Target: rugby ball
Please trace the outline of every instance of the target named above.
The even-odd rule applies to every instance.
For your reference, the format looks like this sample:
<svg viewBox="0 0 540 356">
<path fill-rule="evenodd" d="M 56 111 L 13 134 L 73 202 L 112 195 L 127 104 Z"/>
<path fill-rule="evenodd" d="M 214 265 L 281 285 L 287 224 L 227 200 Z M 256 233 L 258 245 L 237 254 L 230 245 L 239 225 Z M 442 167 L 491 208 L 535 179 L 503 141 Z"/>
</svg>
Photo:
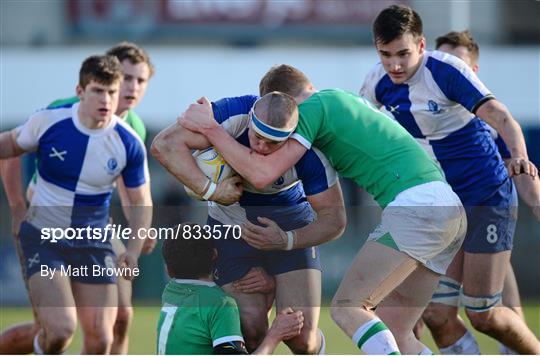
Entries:
<svg viewBox="0 0 540 356">
<path fill-rule="evenodd" d="M 198 166 L 204 174 L 216 184 L 232 176 L 235 172 L 225 161 L 219 152 L 212 147 L 202 150 L 197 150 L 192 154 Z M 198 195 L 185 185 L 184 187 L 187 194 L 191 197 L 198 200 L 202 200 L 202 197 Z"/>
</svg>

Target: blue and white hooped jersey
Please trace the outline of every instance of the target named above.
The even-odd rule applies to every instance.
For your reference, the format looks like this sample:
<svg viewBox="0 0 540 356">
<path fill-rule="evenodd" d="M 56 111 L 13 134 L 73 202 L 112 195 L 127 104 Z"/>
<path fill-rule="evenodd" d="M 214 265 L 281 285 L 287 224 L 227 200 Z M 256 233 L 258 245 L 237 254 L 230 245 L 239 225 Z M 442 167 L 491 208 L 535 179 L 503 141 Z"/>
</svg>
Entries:
<svg viewBox="0 0 540 356">
<path fill-rule="evenodd" d="M 312 148 L 306 152 L 300 160 L 273 183 L 262 190 L 257 190 L 248 183 L 244 181 L 244 192 L 239 203 L 230 206 L 226 206 L 210 203 L 209 208 L 209 215 L 224 224 L 240 224 L 247 218 L 254 223 L 257 216 L 264 216 L 276 221 L 283 228 L 287 229 L 296 228 L 290 226 L 304 225 L 313 220 L 313 212 L 305 197 L 325 191 L 337 182 L 337 174 L 325 156 L 319 150 Z M 215 118 L 231 136 L 246 147 L 250 147 L 248 135 L 249 119 L 248 114 L 258 97 L 250 95 L 238 97 L 222 99 L 212 104 Z"/>
<path fill-rule="evenodd" d="M 18 130 L 17 144 L 23 149 L 31 151 L 36 150 L 38 161 L 38 176 L 27 221 L 39 229 L 46 227 L 104 227 L 108 222 L 109 204 L 114 182 L 121 175 L 127 188 L 138 187 L 149 181 L 145 146 L 132 128 L 114 114 L 108 127 L 100 129 L 87 129 L 80 121 L 78 115 L 79 103 L 68 107 L 41 110 L 32 115 Z"/>
<path fill-rule="evenodd" d="M 489 126 L 473 114 L 485 102 L 494 98 L 472 70 L 459 58 L 440 51 L 426 51 L 419 69 L 409 80 L 402 84 L 394 84 L 380 62 L 367 76 L 359 94 L 372 102 L 400 123 L 428 152 L 440 165 L 444 172 L 447 180 L 465 205 L 481 204 L 490 198 L 493 194 L 508 178 L 506 169 L 489 130 Z"/>
</svg>

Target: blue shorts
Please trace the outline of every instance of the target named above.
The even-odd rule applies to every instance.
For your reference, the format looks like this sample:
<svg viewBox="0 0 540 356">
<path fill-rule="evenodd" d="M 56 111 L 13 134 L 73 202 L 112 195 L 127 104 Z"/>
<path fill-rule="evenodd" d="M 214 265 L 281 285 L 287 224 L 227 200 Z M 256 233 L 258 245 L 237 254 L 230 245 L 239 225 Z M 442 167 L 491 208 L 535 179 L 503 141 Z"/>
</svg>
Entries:
<svg viewBox="0 0 540 356">
<path fill-rule="evenodd" d="M 464 251 L 470 253 L 494 253 L 511 250 L 513 246 L 513 238 L 516 226 L 517 216 L 517 193 L 512 182 L 509 178 L 499 189 L 498 191 L 485 202 L 474 206 L 468 206 L 464 204 L 467 214 L 468 225 L 466 237 L 463 246 Z"/>
<path fill-rule="evenodd" d="M 246 243 L 243 239 L 237 239 L 228 238 L 213 241 L 218 252 L 218 258 L 215 264 L 214 275 L 214 280 L 218 285 L 222 286 L 235 281 L 243 277 L 253 267 L 258 266 L 264 268 L 267 273 L 271 275 L 276 275 L 296 270 L 309 269 L 314 269 L 321 270 L 320 256 L 318 247 L 314 247 L 287 251 L 263 251 L 255 248 Z M 208 223 L 210 226 L 222 224 L 220 222 L 208 216 Z"/>
<path fill-rule="evenodd" d="M 99 273 L 95 277 L 93 273 L 95 266 L 106 268 L 114 267 L 116 264 L 116 256 L 111 247 L 110 242 L 100 243 L 95 246 L 74 247 L 61 241 L 54 243 L 41 239 L 41 231 L 26 221 L 21 224 L 19 235 L 21 247 L 24 255 L 26 277 L 29 279 L 33 274 L 41 272 L 43 266 L 55 269 L 57 274 L 61 271 L 71 271 L 70 279 L 79 283 L 93 284 L 113 284 L 117 282 L 117 277 Z"/>
</svg>

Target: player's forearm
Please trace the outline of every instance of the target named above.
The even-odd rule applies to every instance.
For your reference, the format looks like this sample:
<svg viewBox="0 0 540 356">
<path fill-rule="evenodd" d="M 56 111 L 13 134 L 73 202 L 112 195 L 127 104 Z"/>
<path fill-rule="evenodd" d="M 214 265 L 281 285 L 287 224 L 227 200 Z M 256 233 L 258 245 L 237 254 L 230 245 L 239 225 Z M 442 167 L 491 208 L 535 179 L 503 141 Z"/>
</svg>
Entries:
<svg viewBox="0 0 540 356">
<path fill-rule="evenodd" d="M 246 180 L 251 183 L 254 187 L 259 188 L 264 187 L 276 180 L 281 173 L 277 171 L 276 167 L 269 161 L 268 156 L 263 156 L 240 144 L 221 127 L 216 127 L 205 132 L 209 140 L 212 144 L 221 154 L 229 165 Z"/>
<path fill-rule="evenodd" d="M 280 339 L 269 332 L 263 340 L 259 347 L 251 354 L 264 355 L 269 355 L 273 353 L 281 341 L 281 339 Z"/>
<path fill-rule="evenodd" d="M 151 225 L 153 214 L 153 206 L 149 186 L 140 194 L 129 194 L 131 205 L 129 208 L 129 226 L 132 232 L 132 237 L 127 247 L 128 251 L 139 256 L 145 240 L 139 237 L 145 237 L 139 233 L 143 231 L 148 231 Z"/>
<path fill-rule="evenodd" d="M 296 238 L 294 242 L 293 248 L 297 249 L 317 246 L 326 242 L 334 240 L 340 237 L 344 232 L 346 225 L 346 217 L 345 208 L 342 206 L 337 206 L 335 207 L 329 207 L 317 212 L 318 215 L 316 220 L 305 227 L 295 230 L 296 234 Z"/>
<path fill-rule="evenodd" d="M 534 179 L 528 175 L 521 175 L 513 177 L 519 196 L 532 209 L 539 209 L 540 205 L 540 181 L 538 177 Z"/>
<path fill-rule="evenodd" d="M 180 136 L 175 134 L 173 130 L 180 129 L 171 127 L 159 133 L 154 140 L 151 147 L 151 153 L 173 176 L 197 194 L 202 195 L 206 186 L 208 179 L 200 170 L 192 157 L 191 148 L 187 146 L 186 142 L 182 140 Z"/>
<path fill-rule="evenodd" d="M 0 175 L 2 179 L 5 192 L 11 209 L 17 208 L 26 207 L 26 202 L 23 193 L 20 157 L 15 158 L 0 160 Z"/>
<path fill-rule="evenodd" d="M 528 156 L 525 141 L 521 128 L 517 122 L 512 116 L 506 107 L 501 103 L 495 100 L 490 100 L 478 108 L 477 115 L 493 127 L 494 127 L 508 147 L 512 158 L 520 157 L 528 160 Z"/>
</svg>

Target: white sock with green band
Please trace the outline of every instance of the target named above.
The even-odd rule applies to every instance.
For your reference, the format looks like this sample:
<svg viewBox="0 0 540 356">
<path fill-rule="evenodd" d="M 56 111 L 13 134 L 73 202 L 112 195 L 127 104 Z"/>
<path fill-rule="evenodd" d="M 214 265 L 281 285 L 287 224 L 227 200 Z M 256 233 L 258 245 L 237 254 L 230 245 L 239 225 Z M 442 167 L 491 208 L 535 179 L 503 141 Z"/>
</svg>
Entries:
<svg viewBox="0 0 540 356">
<path fill-rule="evenodd" d="M 357 347 L 367 354 L 390 355 L 400 355 L 399 349 L 396 341 L 393 335 L 383 322 L 379 318 L 374 318 L 357 329 L 352 338 Z"/>
</svg>

